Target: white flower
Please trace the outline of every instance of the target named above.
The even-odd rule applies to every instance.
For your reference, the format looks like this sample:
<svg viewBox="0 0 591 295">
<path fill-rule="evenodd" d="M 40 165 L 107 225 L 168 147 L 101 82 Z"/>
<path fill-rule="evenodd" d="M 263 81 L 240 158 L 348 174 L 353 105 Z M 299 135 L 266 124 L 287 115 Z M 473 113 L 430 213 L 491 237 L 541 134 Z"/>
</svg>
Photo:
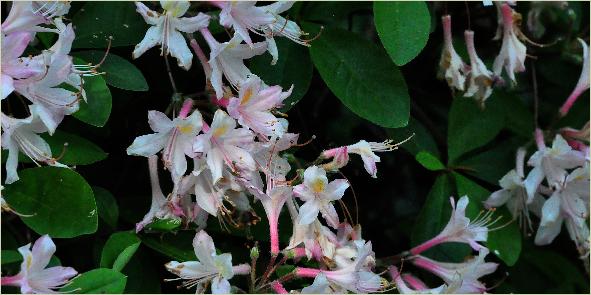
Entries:
<svg viewBox="0 0 591 295">
<path fill-rule="evenodd" d="M 39 26 L 41 24 L 48 24 L 52 22 L 54 18 L 64 15 L 69 11 L 70 7 L 69 1 L 17 1 L 13 2 L 9 13 L 2 25 L 2 33 L 7 35 L 12 33 L 21 31 L 32 32 L 55 32 L 55 30 L 50 28 Z"/>
<path fill-rule="evenodd" d="M 500 76 L 503 68 L 504 67 L 507 74 L 511 80 L 515 83 L 515 77 L 514 73 L 525 71 L 526 46 L 518 39 L 519 30 L 516 26 L 514 22 L 516 18 L 522 17 L 517 13 L 507 4 L 502 4 L 501 9 L 503 20 L 503 37 L 501 50 L 499 54 L 496 58 L 493 65 L 493 71 L 495 75 Z"/>
<path fill-rule="evenodd" d="M 181 114 L 172 121 L 164 114 L 158 111 L 148 111 L 148 121 L 152 130 L 157 133 L 140 136 L 135 139 L 131 146 L 127 148 L 128 155 L 149 156 L 154 155 L 163 149 L 163 159 L 165 167 L 170 171 L 173 177 L 173 181 L 177 182 L 186 171 L 187 167 L 187 161 L 185 155 L 193 157 L 192 146 L 192 141 L 202 128 L 202 118 L 200 112 L 196 110 L 187 118 L 186 114 Z"/>
<path fill-rule="evenodd" d="M 6 161 L 6 178 L 5 182 L 8 184 L 15 182 L 19 179 L 17 172 L 19 150 L 37 164 L 44 163 L 52 166 L 63 167 L 67 167 L 56 160 L 53 156 L 49 144 L 37 134 L 49 131 L 39 118 L 39 107 L 32 104 L 29 108 L 31 115 L 24 119 L 16 119 L 6 116 L 3 112 L 1 115 L 2 131 L 3 130 L 1 143 L 3 148 L 8 150 L 8 157 Z"/>
<path fill-rule="evenodd" d="M 451 16 L 446 15 L 442 17 L 442 21 L 444 36 L 444 43 L 439 65 L 440 69 L 438 74 L 440 78 L 445 78 L 449 86 L 458 90 L 463 91 L 464 89 L 466 69 L 466 65 L 454 49 L 452 41 L 451 24 Z"/>
<path fill-rule="evenodd" d="M 305 202 L 300 208 L 299 212 L 298 223 L 303 225 L 310 224 L 316 220 L 319 212 L 331 227 L 337 228 L 339 224 L 339 218 L 335 208 L 331 202 L 342 198 L 346 189 L 349 187 L 349 183 L 343 179 L 339 179 L 329 182 L 326 176 L 326 172 L 322 168 L 315 166 L 311 166 L 304 171 L 304 182 L 294 187 L 294 194 Z"/>
<path fill-rule="evenodd" d="M 171 261 L 165 265 L 166 269 L 180 277 L 182 279 L 186 280 L 181 286 L 188 288 L 197 286 L 197 293 L 202 293 L 204 290 L 204 285 L 211 281 L 211 291 L 215 294 L 226 294 L 230 293 L 230 285 L 228 280 L 232 278 L 235 274 L 246 274 L 250 273 L 250 267 L 247 265 L 232 266 L 232 255 L 228 253 L 217 255 L 215 247 L 212 239 L 205 231 L 201 230 L 196 235 L 193 241 L 193 245 L 196 256 L 199 261 L 189 261 L 180 263 L 176 261 Z"/>
<path fill-rule="evenodd" d="M 492 72 L 488 70 L 482 61 L 477 55 L 474 44 L 474 32 L 466 29 L 465 34 L 465 40 L 470 61 L 470 71 L 468 77 L 468 87 L 463 95 L 466 97 L 473 97 L 481 104 L 482 108 L 486 99 L 492 94 L 493 74 Z"/>
<path fill-rule="evenodd" d="M 356 154 L 361 156 L 365 169 L 373 178 L 377 178 L 377 168 L 376 163 L 380 161 L 380 157 L 373 152 L 384 152 L 396 150 L 404 141 L 396 144 L 391 144 L 393 140 L 387 140 L 383 142 L 369 142 L 362 140 L 357 143 L 347 146 L 330 149 L 322 152 L 321 157 L 326 159 L 333 158 L 332 162 L 321 165 L 328 170 L 336 170 L 345 166 L 349 160 L 348 154 Z"/>
<path fill-rule="evenodd" d="M 589 54 L 589 49 L 587 44 L 583 40 L 579 38 L 578 40 L 581 45 L 583 49 L 583 65 L 580 77 L 575 87 L 565 102 L 560 109 L 559 114 L 564 117 L 568 112 L 579 96 L 586 91 L 590 87 L 589 74 L 590 74 L 589 69 L 590 65 Z"/>
<path fill-rule="evenodd" d="M 164 11 L 162 14 L 151 10 L 140 2 L 136 2 L 137 12 L 141 14 L 145 21 L 151 26 L 146 33 L 144 38 L 135 48 L 132 54 L 134 59 L 140 56 L 149 49 L 159 44 L 161 45 L 161 55 L 167 55 L 169 54 L 177 59 L 178 65 L 186 70 L 190 69 L 193 56 L 184 38 L 180 32 L 191 33 L 208 26 L 210 17 L 206 14 L 200 13 L 193 17 L 182 17 L 187 11 L 190 6 L 190 1 L 159 1 Z"/>
<path fill-rule="evenodd" d="M 43 235 L 35 242 L 32 248 L 30 243 L 17 249 L 23 258 L 20 271 L 17 275 L 10 277 L 1 277 L 2 285 L 19 286 L 22 294 L 35 293 L 59 293 L 54 290 L 61 288 L 70 281 L 68 280 L 77 274 L 76 270 L 70 267 L 57 266 L 46 268 L 56 250 L 56 246 L 48 235 Z"/>
</svg>

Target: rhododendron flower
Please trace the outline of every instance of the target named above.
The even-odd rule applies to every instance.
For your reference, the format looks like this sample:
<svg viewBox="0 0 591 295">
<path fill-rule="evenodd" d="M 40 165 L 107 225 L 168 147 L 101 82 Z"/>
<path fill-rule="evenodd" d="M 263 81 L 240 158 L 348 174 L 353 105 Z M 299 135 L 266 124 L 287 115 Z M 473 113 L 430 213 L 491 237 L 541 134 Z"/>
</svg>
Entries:
<svg viewBox="0 0 591 295">
<path fill-rule="evenodd" d="M 349 183 L 343 179 L 339 179 L 329 182 L 326 176 L 326 170 L 316 166 L 311 166 L 305 170 L 303 183 L 294 187 L 294 194 L 305 202 L 300 208 L 298 220 L 298 224 L 309 224 L 315 221 L 319 212 L 331 227 L 337 228 L 339 224 L 339 218 L 335 208 L 331 202 L 342 198 L 346 189 L 349 187 Z"/>
<path fill-rule="evenodd" d="M 210 49 L 210 59 L 208 63 L 211 67 L 211 83 L 216 93 L 218 99 L 223 97 L 224 93 L 223 89 L 222 74 L 232 86 L 236 87 L 251 74 L 250 70 L 244 65 L 244 59 L 248 59 L 265 52 L 267 46 L 266 42 L 259 42 L 251 45 L 241 44 L 242 40 L 240 36 L 236 35 L 230 40 L 220 44 L 211 34 L 207 29 L 200 30 Z"/>
<path fill-rule="evenodd" d="M 477 257 L 475 257 L 463 263 L 447 263 L 435 261 L 423 256 L 418 256 L 412 259 L 412 263 L 417 266 L 429 271 L 443 279 L 448 285 L 460 284 L 460 287 L 456 291 L 456 293 L 482 293 L 487 290 L 483 283 L 477 280 L 481 277 L 492 273 L 497 269 L 498 265 L 497 263 L 485 262 L 484 259 L 489 253 L 488 249 L 484 248 L 481 248 Z M 461 280 L 461 284 L 457 282 Z"/>
<path fill-rule="evenodd" d="M 192 141 L 202 128 L 202 118 L 200 112 L 195 110 L 191 115 L 187 116 L 190 108 L 190 100 L 185 103 L 185 106 L 177 118 L 171 120 L 164 114 L 158 111 L 148 111 L 148 121 L 152 130 L 157 133 L 140 136 L 135 139 L 131 146 L 127 148 L 128 155 L 149 156 L 154 155 L 163 149 L 163 160 L 165 166 L 171 173 L 175 182 L 186 172 L 187 166 L 187 161 L 185 155 L 193 157 L 192 146 Z"/>
<path fill-rule="evenodd" d="M 482 215 L 482 211 L 472 222 L 464 213 L 469 202 L 468 196 L 464 196 L 459 199 L 456 207 L 453 197 L 450 197 L 452 211 L 450 219 L 445 227 L 437 236 L 410 250 L 411 253 L 415 255 L 420 253 L 436 245 L 447 242 L 456 242 L 469 244 L 474 250 L 479 250 L 484 247 L 477 242 L 481 242 L 486 241 L 488 236 L 488 230 L 487 225 L 492 224 L 490 216 L 492 215 L 492 210 Z"/>
<path fill-rule="evenodd" d="M 561 116 L 565 116 L 568 112 L 579 96 L 586 91 L 590 87 L 590 83 L 589 78 L 590 73 L 589 69 L 590 65 L 589 54 L 589 49 L 587 44 L 583 40 L 579 38 L 578 40 L 581 45 L 583 49 L 583 65 L 580 77 L 574 89 L 560 109 L 559 112 Z"/>
<path fill-rule="evenodd" d="M 312 284 L 308 286 L 303 288 L 300 293 L 303 294 L 329 294 L 333 293 L 325 274 L 321 273 L 319 273 L 314 279 L 313 283 Z"/>
<path fill-rule="evenodd" d="M 70 4 L 69 1 L 15 1 L 12 4 L 9 14 L 1 26 L 2 34 L 9 34 L 20 31 L 35 32 L 56 32 L 53 29 L 39 26 L 41 24 L 47 24 L 51 23 L 52 19 L 67 14 L 70 8 Z"/>
<path fill-rule="evenodd" d="M 585 161 L 585 157 L 581 152 L 573 150 L 563 138 L 557 134 L 552 144 L 551 148 L 546 147 L 543 142 L 543 138 L 538 141 L 538 150 L 532 155 L 528 161 L 528 165 L 533 166 L 524 182 L 527 193 L 530 200 L 545 177 L 550 187 L 560 187 L 566 177 L 567 173 L 566 169 L 574 168 L 578 166 L 582 166 Z"/>
<path fill-rule="evenodd" d="M 224 163 L 235 173 L 237 169 L 241 170 L 252 171 L 255 169 L 255 163 L 251 155 L 248 150 L 252 144 L 254 135 L 247 128 L 236 128 L 236 121 L 230 117 L 223 111 L 218 109 L 215 113 L 211 127 L 202 134 L 198 135 L 193 141 L 193 152 L 206 157 L 206 162 L 211 172 L 214 185 L 222 178 L 222 174 Z"/>
<path fill-rule="evenodd" d="M 458 90 L 463 91 L 466 78 L 465 77 L 467 70 L 466 64 L 462 60 L 453 47 L 451 28 L 451 16 L 447 15 L 442 17 L 442 21 L 444 38 L 444 43 L 439 64 L 439 71 L 438 75 L 440 79 L 445 78 L 449 86 Z"/>
<path fill-rule="evenodd" d="M 297 144 L 297 142 L 299 135 L 292 133 L 284 133 L 281 137 L 273 136 L 268 141 L 262 142 L 256 142 L 252 150 L 252 153 L 259 170 L 266 175 L 277 182 L 286 181 L 285 177 L 290 170 L 291 172 L 291 167 L 288 161 L 279 155 L 279 153 Z M 286 126 L 283 128 L 287 129 Z"/>
<path fill-rule="evenodd" d="M 165 56 L 169 54 L 177 59 L 178 65 L 186 70 L 190 69 L 193 56 L 181 32 L 192 33 L 202 28 L 206 28 L 209 24 L 210 16 L 200 13 L 193 17 L 182 17 L 187 11 L 190 6 L 190 1 L 159 1 L 164 11 L 162 14 L 151 10 L 140 2 L 136 2 L 137 12 L 141 14 L 145 21 L 151 26 L 146 33 L 144 38 L 135 48 L 132 54 L 134 59 L 140 56 L 149 49 L 159 44 L 161 45 L 161 55 Z"/>
<path fill-rule="evenodd" d="M 492 72 L 488 70 L 482 61 L 478 56 L 474 44 L 474 32 L 466 29 L 465 34 L 465 40 L 470 62 L 470 71 L 468 77 L 468 85 L 465 93 L 464 94 L 465 97 L 473 97 L 480 103 L 481 107 L 484 107 L 485 100 L 492 94 L 493 74 Z"/>
<path fill-rule="evenodd" d="M 517 38 L 520 33 L 519 29 L 514 22 L 522 16 L 517 13 L 507 4 L 502 4 L 501 10 L 503 21 L 503 35 L 502 46 L 499 54 L 495 59 L 493 66 L 493 71 L 495 75 L 500 76 L 504 66 L 507 75 L 514 84 L 516 82 L 514 73 L 525 71 L 526 46 Z"/>
<path fill-rule="evenodd" d="M 413 276 L 406 274 L 401 274 L 395 266 L 390 266 L 389 271 L 390 275 L 394 281 L 396 287 L 400 294 L 450 294 L 457 293 L 457 287 L 459 287 L 457 283 L 453 286 L 449 286 L 444 284 L 436 288 L 429 289 L 424 283 Z M 459 280 L 458 283 L 462 283 Z"/>
<path fill-rule="evenodd" d="M 39 73 L 38 69 L 25 66 L 25 62 L 19 58 L 23 53 L 29 43 L 33 39 L 33 34 L 26 32 L 18 32 L 7 35 L 1 34 L 0 33 L 2 50 L 1 61 L 1 75 L 0 79 L 1 83 L 1 99 L 6 98 L 14 89 L 14 84 L 13 79 L 21 79 L 28 78 Z"/>
<path fill-rule="evenodd" d="M 373 178 L 377 178 L 377 168 L 376 163 L 380 162 L 380 158 L 373 152 L 383 152 L 396 150 L 401 143 L 391 144 L 392 140 L 387 140 L 383 142 L 369 142 L 362 140 L 357 143 L 345 147 L 341 147 L 328 150 L 322 152 L 321 157 L 326 159 L 333 158 L 332 162 L 322 165 L 328 170 L 335 170 L 344 167 L 348 162 L 349 158 L 348 154 L 356 154 L 361 156 L 365 169 Z"/>
<path fill-rule="evenodd" d="M 291 93 L 293 86 L 286 92 L 282 92 L 282 88 L 279 86 L 266 87 L 262 82 L 259 77 L 255 75 L 251 75 L 245 80 L 241 82 L 239 89 L 239 97 L 230 98 L 227 108 L 229 115 L 236 119 L 242 126 L 247 127 L 259 134 L 266 136 L 276 136 L 280 137 L 287 131 L 282 122 L 271 113 L 272 109 L 282 106 L 282 103 Z"/>
<path fill-rule="evenodd" d="M 230 284 L 228 280 L 232 278 L 235 274 L 242 275 L 250 273 L 250 265 L 244 264 L 232 266 L 232 255 L 228 253 L 218 255 L 212 239 L 205 231 L 201 230 L 196 235 L 193 241 L 193 248 L 199 261 L 189 261 L 180 263 L 176 261 L 171 261 L 165 265 L 166 269 L 180 277 L 179 279 L 187 280 L 181 286 L 188 288 L 197 286 L 196 294 L 204 292 L 204 285 L 211 282 L 211 291 L 215 294 L 226 294 L 230 293 Z"/>
<path fill-rule="evenodd" d="M 24 119 L 16 119 L 7 116 L 1 112 L 2 138 L 1 142 L 2 148 L 8 150 L 8 156 L 6 162 L 6 178 L 5 183 L 10 184 L 20 179 L 17 172 L 19 150 L 23 153 L 38 165 L 44 163 L 52 166 L 67 167 L 52 157 L 52 153 L 49 144 L 37 134 L 49 131 L 39 118 L 39 107 L 33 104 L 30 108 L 31 115 Z"/>
<path fill-rule="evenodd" d="M 23 258 L 20 272 L 14 276 L 1 278 L 1 285 L 15 286 L 19 287 L 22 294 L 33 293 L 57 293 L 56 290 L 68 283 L 71 278 L 77 275 L 77 271 L 71 267 L 57 266 L 46 268 L 49 263 L 52 256 L 56 252 L 56 247 L 49 235 L 44 235 L 36 240 L 32 248 L 30 243 L 17 249 Z"/>
</svg>

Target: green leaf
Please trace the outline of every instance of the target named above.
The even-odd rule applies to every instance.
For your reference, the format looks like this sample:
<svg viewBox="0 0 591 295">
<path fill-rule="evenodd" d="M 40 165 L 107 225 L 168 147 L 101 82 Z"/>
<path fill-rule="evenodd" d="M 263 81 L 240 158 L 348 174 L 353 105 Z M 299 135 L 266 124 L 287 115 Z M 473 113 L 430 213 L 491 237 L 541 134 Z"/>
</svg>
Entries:
<svg viewBox="0 0 591 295">
<path fill-rule="evenodd" d="M 449 175 L 443 174 L 437 177 L 416 220 L 411 237 L 411 242 L 414 247 L 434 237 L 441 232 L 449 220 L 452 210 L 449 199 L 453 195 L 454 185 Z M 458 262 L 471 252 L 470 248 L 466 245 L 457 243 L 446 243 L 427 250 L 423 255 L 428 256 L 434 259 L 445 261 Z"/>
<path fill-rule="evenodd" d="M 14 250 L 1 250 L 0 258 L 1 263 L 0 264 L 2 265 L 20 262 L 23 259 L 21 255 L 18 251 Z"/>
<path fill-rule="evenodd" d="M 122 271 L 127 277 L 127 283 L 125 289 L 125 294 L 161 294 L 161 280 L 160 273 L 162 266 L 160 262 L 154 259 L 154 256 L 147 252 L 147 248 L 140 247 L 133 257 Z"/>
<path fill-rule="evenodd" d="M 106 268 L 99 268 L 84 273 L 72 280 L 71 283 L 60 289 L 60 292 L 71 292 L 79 294 L 118 294 L 123 293 L 126 283 L 127 277 L 120 272 Z"/>
<path fill-rule="evenodd" d="M 319 39 L 315 40 L 310 49 L 312 59 L 320 74 L 330 90 L 350 109 L 357 115 L 383 127 L 394 128 L 406 126 L 409 118 L 409 97 L 406 84 L 400 72 L 387 56 L 385 52 L 371 42 L 351 32 L 339 29 L 328 28 L 324 31 Z"/>
<path fill-rule="evenodd" d="M 98 210 L 99 217 L 112 228 L 114 229 L 117 227 L 117 223 L 119 215 L 119 211 L 116 199 L 114 197 L 109 191 L 101 187 L 93 186 L 92 188 L 95 196 Z"/>
<path fill-rule="evenodd" d="M 103 249 L 100 262 L 100 267 L 111 268 L 117 271 L 121 271 L 129 261 L 138 249 L 141 243 L 140 239 L 132 232 L 118 232 L 111 235 L 107 241 Z"/>
<path fill-rule="evenodd" d="M 432 171 L 443 170 L 446 168 L 437 157 L 425 151 L 420 151 L 415 157 L 418 162 L 427 169 Z"/>
<path fill-rule="evenodd" d="M 100 66 L 98 70 L 106 73 L 104 76 L 106 83 L 117 88 L 134 91 L 147 91 L 149 87 L 141 71 L 130 62 L 123 58 L 114 54 L 110 53 Z M 101 51 L 92 50 L 90 51 L 82 51 L 73 53 L 73 55 L 93 64 L 98 64 L 102 59 L 105 53 Z"/>
<path fill-rule="evenodd" d="M 51 148 L 53 156 L 56 156 L 60 155 L 64 148 L 64 143 L 68 143 L 64 154 L 59 160 L 60 163 L 68 165 L 88 165 L 105 159 L 108 155 L 102 149 L 90 141 L 77 135 L 58 130 L 50 137 L 48 133 L 41 136 L 47 141 Z"/>
<path fill-rule="evenodd" d="M 436 142 L 427 129 L 417 120 L 413 117 L 410 117 L 408 125 L 406 127 L 393 129 L 387 129 L 387 133 L 394 141 L 399 142 L 407 139 L 412 136 L 412 138 L 400 146 L 402 148 L 414 155 L 421 151 L 426 151 L 435 156 L 439 157 L 440 154 Z"/>
<path fill-rule="evenodd" d="M 194 232 L 188 232 L 184 231 L 176 234 L 168 233 L 156 236 L 148 235 L 140 236 L 141 241 L 147 246 L 161 253 L 178 261 L 195 261 L 196 257 L 192 245 L 192 241 L 195 235 Z"/>
<path fill-rule="evenodd" d="M 180 219 L 157 219 L 146 226 L 146 229 L 158 231 L 162 231 L 166 232 L 171 231 L 179 227 L 182 223 Z"/>
<path fill-rule="evenodd" d="M 76 37 L 73 44 L 73 48 L 107 48 L 109 36 L 113 38 L 111 46 L 115 47 L 120 46 L 136 45 L 141 41 L 147 30 L 148 26 L 143 19 L 140 14 L 136 12 L 136 7 L 133 2 L 87 2 L 73 17 L 72 22 L 75 29 Z"/>
<path fill-rule="evenodd" d="M 519 228 L 518 223 L 514 221 L 503 227 L 489 232 L 487 241 L 487 245 L 489 249 L 509 266 L 514 265 L 517 261 L 521 252 L 522 240 Z M 457 173 L 453 173 L 455 178 L 458 192 L 458 196 L 468 196 L 470 201 L 465 214 L 472 220 L 484 209 L 482 203 L 490 196 L 490 192 L 473 181 Z M 512 217 L 509 211 L 505 207 L 497 209 L 493 215 L 491 220 L 501 218 L 494 226 L 502 225 L 510 221 Z"/>
<path fill-rule="evenodd" d="M 503 110 L 499 108 L 498 100 L 488 99 L 486 109 L 480 109 L 476 101 L 470 98 L 456 97 L 453 100 L 449 115 L 448 130 L 448 149 L 449 163 L 453 163 L 459 157 L 467 152 L 482 146 L 491 141 L 502 129 L 504 122 Z"/>
<path fill-rule="evenodd" d="M 416 57 L 426 45 L 429 37 L 431 19 L 429 11 L 425 2 L 421 1 L 376 1 L 374 4 L 374 21 L 379 36 L 382 43 L 395 64 L 401 66 L 407 63 Z"/>
<path fill-rule="evenodd" d="M 84 84 L 83 85 L 87 98 L 86 102 L 82 100 L 80 102 L 80 107 L 78 111 L 73 114 L 74 117 L 88 124 L 98 127 L 103 127 L 106 123 L 110 115 L 112 106 L 112 97 L 109 89 L 106 84 L 105 79 L 101 76 L 90 76 L 88 77 L 83 77 Z M 87 62 L 79 58 L 74 57 L 74 62 L 77 64 L 87 64 Z"/>
<path fill-rule="evenodd" d="M 97 208 L 91 187 L 82 176 L 70 169 L 54 167 L 38 167 L 19 171 L 20 180 L 6 186 L 3 195 L 10 206 L 20 213 L 33 216 L 27 217 L 20 217 L 25 224 L 39 234 L 48 234 L 53 238 L 70 238 L 85 234 L 93 233 L 97 230 L 98 222 Z"/>
<path fill-rule="evenodd" d="M 286 38 L 275 38 L 279 54 L 278 62 L 274 65 L 270 64 L 272 59 L 270 55 L 266 54 L 257 56 L 250 60 L 250 68 L 253 73 L 257 75 L 268 85 L 280 85 L 285 91 L 293 85 L 294 87 L 290 96 L 284 101 L 284 105 L 281 109 L 282 112 L 286 112 L 302 98 L 307 92 L 311 82 L 313 72 L 313 68 L 307 48 L 292 41 Z"/>
<path fill-rule="evenodd" d="M 498 103 L 502 106 L 503 112 L 505 115 L 505 127 L 516 134 L 526 138 L 531 138 L 534 131 L 534 120 L 532 112 L 525 106 L 518 94 L 507 92 L 500 89 L 494 91 L 490 99 L 491 100 L 498 100 Z"/>
</svg>

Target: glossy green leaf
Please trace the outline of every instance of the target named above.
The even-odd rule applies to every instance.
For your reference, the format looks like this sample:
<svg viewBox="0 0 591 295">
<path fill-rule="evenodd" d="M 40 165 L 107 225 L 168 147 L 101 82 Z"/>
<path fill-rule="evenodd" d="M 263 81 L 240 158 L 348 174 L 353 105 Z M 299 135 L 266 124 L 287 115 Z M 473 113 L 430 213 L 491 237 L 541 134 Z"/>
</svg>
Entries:
<svg viewBox="0 0 591 295">
<path fill-rule="evenodd" d="M 117 223 L 119 215 L 119 211 L 116 199 L 114 197 L 109 191 L 101 187 L 93 186 L 92 188 L 95 196 L 99 217 L 113 229 L 117 227 Z"/>
<path fill-rule="evenodd" d="M 73 114 L 74 117 L 86 123 L 94 126 L 101 127 L 105 125 L 110 115 L 112 106 L 112 97 L 109 89 L 106 84 L 105 79 L 101 76 L 83 77 L 84 82 L 83 87 L 86 93 L 87 101 L 80 100 L 80 109 Z M 74 58 L 74 62 L 77 64 L 86 64 L 87 62 L 78 58 Z"/>
<path fill-rule="evenodd" d="M 281 111 L 286 112 L 302 98 L 308 90 L 312 79 L 313 67 L 307 47 L 300 45 L 286 38 L 275 38 L 279 54 L 278 62 L 274 65 L 270 64 L 272 59 L 269 54 L 260 55 L 255 57 L 250 60 L 250 68 L 253 73 L 257 75 L 268 85 L 280 85 L 285 91 L 293 85 L 294 87 L 290 96 L 284 102 L 284 106 Z"/>
<path fill-rule="evenodd" d="M 374 4 L 374 20 L 377 31 L 381 41 L 391 58 L 397 65 L 401 66 L 407 63 L 413 59 L 420 53 L 427 43 L 429 36 L 431 21 L 429 11 L 425 2 L 421 1 L 376 1 Z"/>
<path fill-rule="evenodd" d="M 421 165 L 427 169 L 432 171 L 443 170 L 446 168 L 440 160 L 435 156 L 425 151 L 420 151 L 415 157 L 416 159 Z"/>
<path fill-rule="evenodd" d="M 328 28 L 324 30 L 320 38 L 314 41 L 310 49 L 312 59 L 324 81 L 332 92 L 350 109 L 357 115 L 383 127 L 394 128 L 406 126 L 409 118 L 409 97 L 406 84 L 399 70 L 388 57 L 386 53 L 370 41 L 351 32 L 339 29 Z"/>
<path fill-rule="evenodd" d="M 60 292 L 66 292 L 80 294 L 118 294 L 123 293 L 127 280 L 126 276 L 119 272 L 108 268 L 99 268 L 84 273 L 72 280 L 71 283 L 60 289 Z"/>
<path fill-rule="evenodd" d="M 106 81 L 106 83 L 117 88 L 134 91 L 147 91 L 149 87 L 141 71 L 130 62 L 123 58 L 115 54 L 109 53 L 99 68 L 98 71 L 106 73 L 103 76 Z M 97 64 L 100 63 L 104 56 L 105 52 L 94 50 L 88 51 L 81 51 L 73 53 L 73 55 L 93 64 Z"/>
<path fill-rule="evenodd" d="M 73 44 L 73 48 L 107 48 L 109 36 L 113 39 L 111 46 L 115 47 L 120 46 L 136 45 L 141 41 L 147 30 L 148 26 L 143 19 L 140 14 L 136 12 L 136 7 L 133 2 L 91 2 L 86 3 L 73 17 L 72 22 L 75 28 L 76 37 Z"/>
<path fill-rule="evenodd" d="M 462 155 L 468 152 L 484 145 L 492 140 L 502 130 L 504 123 L 504 114 L 503 110 L 499 108 L 498 102 L 491 99 L 487 101 L 486 109 L 480 109 L 476 101 L 470 98 L 456 97 L 453 101 L 449 114 L 448 131 L 448 149 L 449 163 L 453 163 Z"/>
<path fill-rule="evenodd" d="M 516 220 L 501 228 L 489 232 L 487 242 L 488 249 L 510 266 L 514 265 L 517 261 L 521 253 L 522 241 L 521 234 Z M 473 181 L 457 173 L 453 173 L 456 183 L 459 196 L 467 195 L 470 201 L 465 214 L 472 220 L 484 209 L 482 203 L 490 196 L 490 192 Z M 504 207 L 497 209 L 493 215 L 491 220 L 501 218 L 495 225 L 502 225 L 511 221 L 512 217 L 507 209 Z"/>
<path fill-rule="evenodd" d="M 175 229 L 179 227 L 182 223 L 180 219 L 156 219 L 156 220 L 147 225 L 146 224 L 146 229 L 158 231 L 162 231 L 167 232 Z"/>
<path fill-rule="evenodd" d="M 82 176 L 70 169 L 53 167 L 38 167 L 19 171 L 20 180 L 6 186 L 3 192 L 3 196 L 11 207 L 21 214 L 33 215 L 29 217 L 21 216 L 22 221 L 37 233 L 42 234 L 48 234 L 53 238 L 70 238 L 85 234 L 93 233 L 97 230 L 98 222 L 97 208 L 91 187 Z"/>
<path fill-rule="evenodd" d="M 138 249 L 141 243 L 140 239 L 132 232 L 118 232 L 111 235 L 104 246 L 101 257 L 100 263 L 100 267 L 111 268 L 117 271 L 121 271 L 133 256 Z"/>
<path fill-rule="evenodd" d="M 148 235 L 140 236 L 141 241 L 147 246 L 161 253 L 178 261 L 195 261 L 196 257 L 192 245 L 192 241 L 195 235 L 194 232 L 183 231 L 175 234 L 167 233 L 160 235 Z"/>
<path fill-rule="evenodd" d="M 59 156 L 64 149 L 64 144 L 67 143 L 65 151 L 59 161 L 60 163 L 68 165 L 88 165 L 105 159 L 108 155 L 102 149 L 90 141 L 77 135 L 57 130 L 53 135 L 43 134 L 42 137 L 47 141 L 50 146 L 54 156 Z"/>
</svg>

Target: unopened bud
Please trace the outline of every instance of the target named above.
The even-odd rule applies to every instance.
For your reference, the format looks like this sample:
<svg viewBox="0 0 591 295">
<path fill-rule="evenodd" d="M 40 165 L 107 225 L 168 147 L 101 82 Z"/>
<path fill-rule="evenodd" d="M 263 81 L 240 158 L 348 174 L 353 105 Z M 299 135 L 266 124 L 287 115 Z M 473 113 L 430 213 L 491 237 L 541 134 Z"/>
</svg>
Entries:
<svg viewBox="0 0 591 295">
<path fill-rule="evenodd" d="M 251 248 L 250 253 L 250 258 L 253 259 L 258 259 L 259 255 L 259 252 L 258 247 L 254 246 L 256 247 Z"/>
</svg>

